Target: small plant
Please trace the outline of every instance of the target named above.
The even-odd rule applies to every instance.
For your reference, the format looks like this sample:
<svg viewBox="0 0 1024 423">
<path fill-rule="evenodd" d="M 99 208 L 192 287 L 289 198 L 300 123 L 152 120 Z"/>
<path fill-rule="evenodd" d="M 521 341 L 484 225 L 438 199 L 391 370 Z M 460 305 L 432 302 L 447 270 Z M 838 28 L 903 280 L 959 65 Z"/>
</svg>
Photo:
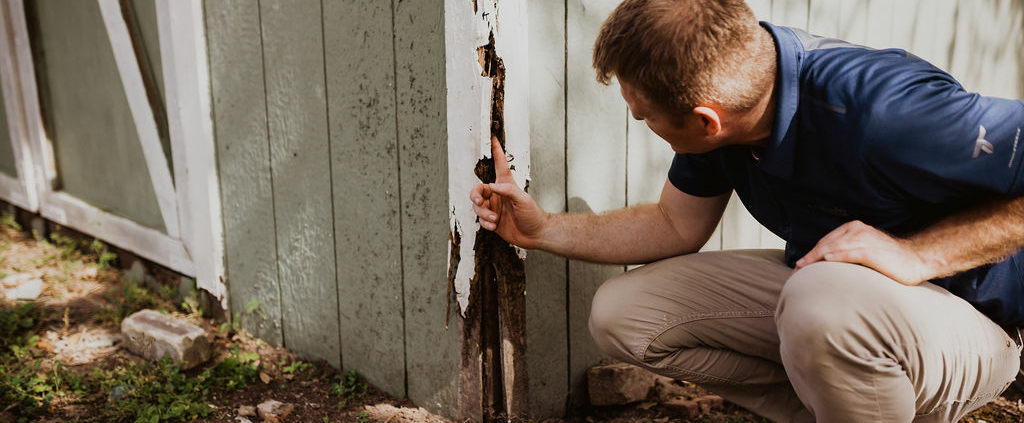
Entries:
<svg viewBox="0 0 1024 423">
<path fill-rule="evenodd" d="M 299 374 L 307 370 L 313 366 L 306 362 L 299 360 L 295 360 L 290 363 L 282 368 L 282 372 L 286 374 Z"/>
<path fill-rule="evenodd" d="M 17 231 L 21 231 L 23 228 L 15 219 L 11 213 L 4 212 L 0 217 L 0 224 L 7 226 Z"/>
<path fill-rule="evenodd" d="M 27 340 L 25 336 L 27 331 L 35 326 L 37 313 L 34 307 L 33 303 L 27 302 L 22 304 L 9 306 L 5 305 L 0 306 L 0 347 L 8 347 L 4 348 L 0 348 L 0 354 L 2 354 L 4 349 L 15 347 L 23 346 Z"/>
<path fill-rule="evenodd" d="M 345 408 L 351 405 L 357 404 L 361 401 L 367 390 L 367 386 L 365 382 L 361 381 L 356 372 L 349 370 L 341 377 L 339 381 L 333 384 L 329 389 L 329 393 L 341 397 L 337 405 L 338 408 Z"/>
<path fill-rule="evenodd" d="M 90 250 L 97 254 L 97 269 L 102 270 L 110 267 L 110 264 L 117 259 L 117 255 L 107 249 L 107 246 L 97 239 L 95 239 L 90 245 Z"/>
<path fill-rule="evenodd" d="M 157 303 L 157 298 L 146 289 L 130 281 L 124 281 L 120 290 L 112 290 L 106 293 L 104 297 L 109 302 L 111 306 L 100 310 L 96 314 L 96 319 L 102 322 L 118 323 L 126 317 L 139 310 L 156 307 Z"/>
<path fill-rule="evenodd" d="M 78 244 L 73 238 L 63 235 L 57 232 L 52 232 L 49 237 L 54 246 L 60 250 L 60 258 L 65 260 L 75 256 L 77 253 Z"/>
<path fill-rule="evenodd" d="M 357 414 L 357 422 L 360 423 L 367 423 L 368 421 L 368 413 L 364 411 Z"/>
<path fill-rule="evenodd" d="M 253 299 L 247 303 L 242 312 L 238 312 L 234 313 L 233 318 L 221 324 L 218 330 L 218 336 L 226 336 L 229 332 L 237 332 L 241 331 L 241 318 L 250 314 L 256 310 L 259 305 L 259 300 Z"/>
</svg>

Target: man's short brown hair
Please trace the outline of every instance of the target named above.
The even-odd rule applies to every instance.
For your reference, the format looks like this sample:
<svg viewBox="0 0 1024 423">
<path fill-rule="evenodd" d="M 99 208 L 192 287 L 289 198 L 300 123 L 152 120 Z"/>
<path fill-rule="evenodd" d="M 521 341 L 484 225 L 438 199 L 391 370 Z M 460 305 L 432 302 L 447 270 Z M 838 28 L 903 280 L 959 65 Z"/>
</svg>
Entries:
<svg viewBox="0 0 1024 423">
<path fill-rule="evenodd" d="M 741 0 L 624 0 L 603 23 L 595 44 L 593 59 L 598 81 L 607 85 L 614 76 L 636 88 L 650 101 L 669 112 L 685 113 L 700 105 L 714 104 L 732 110 L 745 110 L 753 107 L 774 81 L 775 56 L 771 38 L 760 27 L 751 9 Z"/>
</svg>

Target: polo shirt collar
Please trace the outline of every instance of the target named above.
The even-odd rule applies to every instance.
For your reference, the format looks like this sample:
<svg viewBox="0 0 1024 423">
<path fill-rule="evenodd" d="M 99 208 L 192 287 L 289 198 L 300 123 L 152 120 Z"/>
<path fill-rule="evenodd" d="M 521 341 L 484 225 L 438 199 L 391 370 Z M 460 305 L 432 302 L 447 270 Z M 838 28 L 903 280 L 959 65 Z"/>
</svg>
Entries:
<svg viewBox="0 0 1024 423">
<path fill-rule="evenodd" d="M 765 172 L 784 179 L 791 179 L 793 174 L 794 156 L 797 129 L 794 120 L 799 102 L 799 75 L 804 54 L 804 48 L 792 31 L 787 28 L 773 25 L 767 22 L 760 23 L 770 32 L 776 44 L 777 58 L 776 113 L 768 145 L 762 154 L 758 167 Z"/>
</svg>

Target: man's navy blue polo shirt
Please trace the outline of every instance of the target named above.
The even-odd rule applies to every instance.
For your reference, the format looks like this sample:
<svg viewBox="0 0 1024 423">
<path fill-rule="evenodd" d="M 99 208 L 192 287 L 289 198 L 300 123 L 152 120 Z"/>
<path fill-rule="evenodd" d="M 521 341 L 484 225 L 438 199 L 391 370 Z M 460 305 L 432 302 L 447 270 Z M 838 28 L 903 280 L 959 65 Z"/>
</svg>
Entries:
<svg viewBox="0 0 1024 423">
<path fill-rule="evenodd" d="M 950 75 L 900 49 L 874 50 L 832 39 L 816 37 L 799 30 L 763 23 L 775 38 L 778 55 L 777 108 L 769 146 L 761 152 L 736 144 L 702 154 L 676 154 L 668 179 L 683 192 L 698 196 L 717 196 L 734 189 L 754 218 L 786 241 L 786 262 L 791 266 L 832 229 L 855 219 L 897 236 L 908 236 L 951 214 L 995 199 L 1024 196 L 1024 138 L 1024 102 L 986 97 L 967 92 Z M 933 281 L 963 298 L 1001 325 L 1024 326 L 1024 249 L 1004 261 Z"/>
</svg>

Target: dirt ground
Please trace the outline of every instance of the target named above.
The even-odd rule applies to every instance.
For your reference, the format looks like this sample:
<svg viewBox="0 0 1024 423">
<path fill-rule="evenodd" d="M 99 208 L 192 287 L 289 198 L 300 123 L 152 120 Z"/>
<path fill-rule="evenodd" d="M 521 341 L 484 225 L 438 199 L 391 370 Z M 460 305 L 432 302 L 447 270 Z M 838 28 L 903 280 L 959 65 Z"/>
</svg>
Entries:
<svg viewBox="0 0 1024 423">
<path fill-rule="evenodd" d="M 18 280 L 42 279 L 42 294 L 32 301 L 11 302 L 0 295 L 0 422 L 198 421 L 203 422 L 261 422 L 260 416 L 240 416 L 240 409 L 272 399 L 295 406 L 284 422 L 354 422 L 359 423 L 450 422 L 411 404 L 408 400 L 392 398 L 362 381 L 354 374 L 340 373 L 323 362 L 309 361 L 253 338 L 231 324 L 204 318 L 195 301 L 187 299 L 178 305 L 173 290 L 148 290 L 126 280 L 125 272 L 116 267 L 117 259 L 100 244 L 56 235 L 42 242 L 19 228 L 8 216 L 0 227 L 0 291 L 15 289 Z M 185 372 L 173 365 L 150 363 L 119 347 L 119 320 L 141 308 L 152 308 L 189 320 L 205 329 L 214 346 L 214 360 Z M 730 423 L 767 421 L 728 403 L 713 407 L 696 417 L 686 418 L 651 401 L 620 407 L 596 407 L 565 419 L 548 419 L 545 423 L 653 423 L 686 422 Z M 1019 394 L 1009 393 L 963 420 L 967 422 L 1024 422 L 1024 405 Z M 684 397 L 695 398 L 708 394 L 692 384 L 681 384 Z M 179 385 L 206 380 L 187 392 Z M 168 287 L 175 281 L 163 281 Z"/>
</svg>

